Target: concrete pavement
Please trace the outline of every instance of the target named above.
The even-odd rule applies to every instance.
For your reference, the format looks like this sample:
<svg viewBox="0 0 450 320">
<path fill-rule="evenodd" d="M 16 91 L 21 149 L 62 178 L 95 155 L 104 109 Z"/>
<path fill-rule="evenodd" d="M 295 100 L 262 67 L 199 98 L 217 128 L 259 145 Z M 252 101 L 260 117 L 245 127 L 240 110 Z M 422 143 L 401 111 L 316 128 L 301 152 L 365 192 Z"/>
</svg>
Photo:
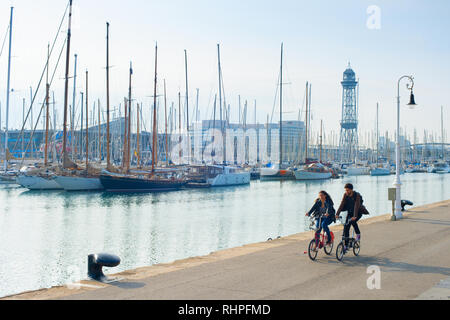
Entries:
<svg viewBox="0 0 450 320">
<path fill-rule="evenodd" d="M 450 273 L 450 200 L 410 210 L 401 221 L 391 222 L 388 215 L 369 219 L 361 222 L 362 240 L 361 256 L 355 258 L 352 253 L 347 255 L 342 263 L 336 260 L 334 250 L 332 256 L 326 256 L 321 250 L 317 262 L 312 262 L 304 253 L 312 236 L 312 232 L 284 238 L 270 242 L 251 245 L 219 252 L 206 257 L 201 257 L 180 261 L 170 264 L 138 269 L 118 274 L 125 280 L 108 286 L 90 282 L 83 282 L 84 285 L 102 286 L 100 289 L 82 287 L 78 290 L 69 290 L 63 287 L 17 295 L 8 299 L 53 299 L 86 300 L 134 299 L 141 300 L 176 299 L 191 300 L 242 299 L 247 300 L 262 299 L 440 299 L 450 299 L 450 286 L 448 286 Z M 337 238 L 340 240 L 342 227 L 334 227 Z M 368 289 L 368 283 L 374 285 L 380 284 L 380 289 Z M 367 273 L 379 269 L 381 273 L 377 284 L 377 274 Z"/>
</svg>

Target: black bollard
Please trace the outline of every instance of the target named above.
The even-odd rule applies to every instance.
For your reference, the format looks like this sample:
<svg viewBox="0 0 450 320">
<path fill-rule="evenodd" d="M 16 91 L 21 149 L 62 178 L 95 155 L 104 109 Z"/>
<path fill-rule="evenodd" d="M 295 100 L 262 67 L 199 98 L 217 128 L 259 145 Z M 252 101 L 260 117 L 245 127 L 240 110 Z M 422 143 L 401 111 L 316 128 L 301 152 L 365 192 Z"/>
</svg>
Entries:
<svg viewBox="0 0 450 320">
<path fill-rule="evenodd" d="M 104 275 L 103 271 L 103 267 L 117 267 L 121 261 L 119 257 L 115 255 L 102 253 L 100 254 L 92 254 L 88 256 L 88 275 L 90 279 L 101 282 L 105 282 L 106 283 L 111 281 Z"/>
<path fill-rule="evenodd" d="M 402 212 L 404 212 L 407 205 L 408 206 L 413 206 L 414 204 L 410 201 L 406 200 L 402 200 L 401 202 Z"/>
</svg>

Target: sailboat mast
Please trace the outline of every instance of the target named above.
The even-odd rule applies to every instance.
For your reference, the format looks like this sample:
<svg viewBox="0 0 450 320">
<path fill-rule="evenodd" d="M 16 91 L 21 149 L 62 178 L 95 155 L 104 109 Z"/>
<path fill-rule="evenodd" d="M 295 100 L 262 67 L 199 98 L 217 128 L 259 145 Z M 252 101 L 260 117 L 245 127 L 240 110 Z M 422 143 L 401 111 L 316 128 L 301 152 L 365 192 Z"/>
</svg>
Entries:
<svg viewBox="0 0 450 320">
<path fill-rule="evenodd" d="M 189 117 L 189 96 L 188 77 L 188 65 L 187 54 L 187 50 L 184 50 L 185 56 L 185 79 L 186 99 L 186 118 L 187 122 L 186 126 L 187 130 L 188 146 L 189 150 L 188 151 L 188 163 L 192 162 L 191 161 L 191 152 L 190 141 L 190 137 L 189 124 L 190 126 Z"/>
<path fill-rule="evenodd" d="M 86 171 L 88 171 L 89 157 L 89 118 L 88 107 L 89 103 L 88 78 L 88 71 L 86 71 Z"/>
<path fill-rule="evenodd" d="M 69 14 L 69 25 L 67 35 L 67 48 L 66 59 L 65 82 L 65 90 L 64 107 L 63 142 L 63 167 L 65 168 L 69 167 L 69 164 L 67 154 L 67 127 L 68 105 L 68 91 L 69 77 L 70 55 L 71 32 L 72 10 L 72 6 L 73 0 L 69 0 L 70 5 Z"/>
<path fill-rule="evenodd" d="M 445 161 L 445 145 L 444 128 L 443 111 L 443 106 L 441 106 L 441 128 L 442 146 L 442 160 Z"/>
<path fill-rule="evenodd" d="M 76 99 L 76 89 L 77 69 L 77 54 L 75 54 L 74 74 L 73 87 L 73 99 L 71 117 L 71 146 L 72 144 L 71 151 L 72 159 L 74 159 L 75 145 L 74 137 L 75 123 L 75 119 Z M 83 104 L 81 104 L 81 108 L 83 108 Z"/>
<path fill-rule="evenodd" d="M 8 65 L 7 86 L 6 107 L 6 119 L 5 140 L 5 152 L 4 169 L 5 173 L 7 171 L 8 163 L 8 134 L 9 118 L 9 114 L 10 92 L 10 86 L 11 64 L 11 60 L 12 42 L 13 12 L 14 8 L 12 6 L 11 9 L 10 21 L 9 34 L 9 50 Z"/>
<path fill-rule="evenodd" d="M 137 162 L 137 167 L 139 168 L 141 167 L 140 162 L 141 162 L 140 159 L 140 107 L 138 103 L 137 105 L 137 135 L 136 142 L 137 146 L 136 150 Z"/>
<path fill-rule="evenodd" d="M 378 168 L 379 156 L 379 139 L 380 141 L 379 132 L 379 103 L 377 103 L 377 114 L 376 118 L 377 124 L 377 142 L 377 157 L 376 162 Z"/>
<path fill-rule="evenodd" d="M 320 163 L 322 163 L 323 146 L 323 120 L 321 120 L 320 137 Z"/>
<path fill-rule="evenodd" d="M 308 147 L 309 129 L 309 125 L 308 121 L 309 115 L 309 84 L 307 81 L 306 86 L 306 107 L 305 126 L 306 124 L 305 131 L 305 164 L 307 163 L 308 159 Z"/>
<path fill-rule="evenodd" d="M 107 170 L 110 170 L 111 165 L 110 152 L 110 110 L 109 79 L 109 24 L 107 21 L 107 35 L 106 62 L 106 92 L 107 98 L 106 96 L 107 104 L 107 129 L 106 127 L 107 135 Z"/>
<path fill-rule="evenodd" d="M 154 174 L 157 164 L 157 122 L 156 124 L 157 118 L 157 109 L 156 111 L 157 105 L 156 106 L 157 98 L 157 73 L 158 51 L 158 47 L 156 43 L 155 50 L 155 69 L 154 90 L 154 100 L 153 121 L 153 132 L 152 136 L 153 140 L 152 149 L 152 175 Z"/>
<path fill-rule="evenodd" d="M 127 173 L 130 169 L 131 151 L 131 120 L 132 100 L 132 77 L 133 73 L 132 64 L 130 61 L 129 81 L 129 87 L 128 108 L 128 126 L 127 147 Z"/>
<path fill-rule="evenodd" d="M 124 137 L 123 150 L 122 169 L 125 169 L 126 165 L 127 144 L 128 124 L 127 126 L 128 120 L 128 113 L 127 100 L 128 99 L 124 98 L 125 120 L 124 125 Z"/>
<path fill-rule="evenodd" d="M 98 99 L 98 153 L 99 163 L 103 162 L 102 161 L 102 146 L 101 141 L 102 143 L 101 134 L 101 108 L 100 99 Z"/>
<path fill-rule="evenodd" d="M 166 166 L 170 165 L 169 164 L 169 158 L 168 139 L 168 128 L 167 109 L 167 98 L 166 85 L 166 81 L 164 78 L 164 98 L 165 116 L 165 146 L 166 162 Z"/>
<path fill-rule="evenodd" d="M 226 145 L 225 128 L 223 122 L 223 114 L 222 93 L 222 70 L 221 65 L 220 48 L 220 44 L 217 44 L 218 54 L 218 58 L 219 84 L 219 105 L 220 115 L 221 129 L 223 141 L 223 164 L 226 164 Z"/>
<path fill-rule="evenodd" d="M 280 162 L 280 170 L 283 163 L 283 116 L 282 118 L 283 112 L 283 53 L 284 45 L 282 42 L 281 47 L 281 55 L 280 76 L 280 128 L 279 132 L 280 138 L 279 136 L 280 150 L 279 148 L 280 156 L 279 154 Z"/>
<path fill-rule="evenodd" d="M 50 114 L 49 109 L 49 96 L 50 92 L 49 75 L 49 67 L 50 49 L 50 45 L 48 45 L 47 65 L 46 76 L 46 120 L 45 137 L 45 141 L 44 160 L 44 164 L 46 168 L 48 164 L 48 140 L 49 122 L 49 118 Z"/>
</svg>

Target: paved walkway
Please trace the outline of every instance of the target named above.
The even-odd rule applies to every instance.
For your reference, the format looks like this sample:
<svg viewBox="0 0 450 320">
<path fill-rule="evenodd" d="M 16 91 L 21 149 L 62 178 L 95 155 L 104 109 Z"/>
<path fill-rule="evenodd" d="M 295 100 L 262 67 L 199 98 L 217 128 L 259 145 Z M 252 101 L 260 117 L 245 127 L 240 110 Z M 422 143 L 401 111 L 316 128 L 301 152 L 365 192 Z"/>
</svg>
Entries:
<svg viewBox="0 0 450 320">
<path fill-rule="evenodd" d="M 173 264 L 149 267 L 120 274 L 125 280 L 100 289 L 84 288 L 77 291 L 69 291 L 63 288 L 46 290 L 14 297 L 16 299 L 38 299 L 49 298 L 106 300 L 113 299 L 176 299 L 199 300 L 224 299 L 415 299 L 450 299 L 450 200 L 441 203 L 414 209 L 401 221 L 393 222 L 389 221 L 389 216 L 376 217 L 360 223 L 363 236 L 361 255 L 355 258 L 352 253 L 346 256 L 342 264 L 337 261 L 334 254 L 329 257 L 321 252 L 317 261 L 313 263 L 304 253 L 313 233 L 297 235 L 266 243 L 252 245 L 216 253 L 211 256 L 184 260 Z M 368 290 L 369 266 L 377 266 L 381 272 L 380 289 Z M 339 238 L 341 234 L 340 228 L 334 228 Z"/>
</svg>

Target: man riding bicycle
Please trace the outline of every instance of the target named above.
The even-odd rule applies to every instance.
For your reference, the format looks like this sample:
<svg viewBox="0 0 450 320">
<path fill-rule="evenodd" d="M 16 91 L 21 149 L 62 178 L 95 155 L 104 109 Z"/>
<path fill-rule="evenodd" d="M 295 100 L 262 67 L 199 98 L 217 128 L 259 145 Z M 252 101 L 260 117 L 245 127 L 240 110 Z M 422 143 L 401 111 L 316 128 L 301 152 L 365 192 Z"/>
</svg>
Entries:
<svg viewBox="0 0 450 320">
<path fill-rule="evenodd" d="M 336 214 L 336 219 L 340 219 L 341 212 L 347 211 L 348 213 L 346 222 L 344 228 L 345 246 L 348 247 L 350 233 L 350 229 L 353 225 L 356 235 L 356 241 L 360 242 L 361 238 L 361 233 L 357 222 L 361 219 L 363 214 L 368 214 L 367 209 L 363 205 L 363 201 L 362 196 L 358 192 L 354 191 L 354 186 L 350 183 L 345 185 L 345 193 L 343 199 L 339 208 Z"/>
</svg>

